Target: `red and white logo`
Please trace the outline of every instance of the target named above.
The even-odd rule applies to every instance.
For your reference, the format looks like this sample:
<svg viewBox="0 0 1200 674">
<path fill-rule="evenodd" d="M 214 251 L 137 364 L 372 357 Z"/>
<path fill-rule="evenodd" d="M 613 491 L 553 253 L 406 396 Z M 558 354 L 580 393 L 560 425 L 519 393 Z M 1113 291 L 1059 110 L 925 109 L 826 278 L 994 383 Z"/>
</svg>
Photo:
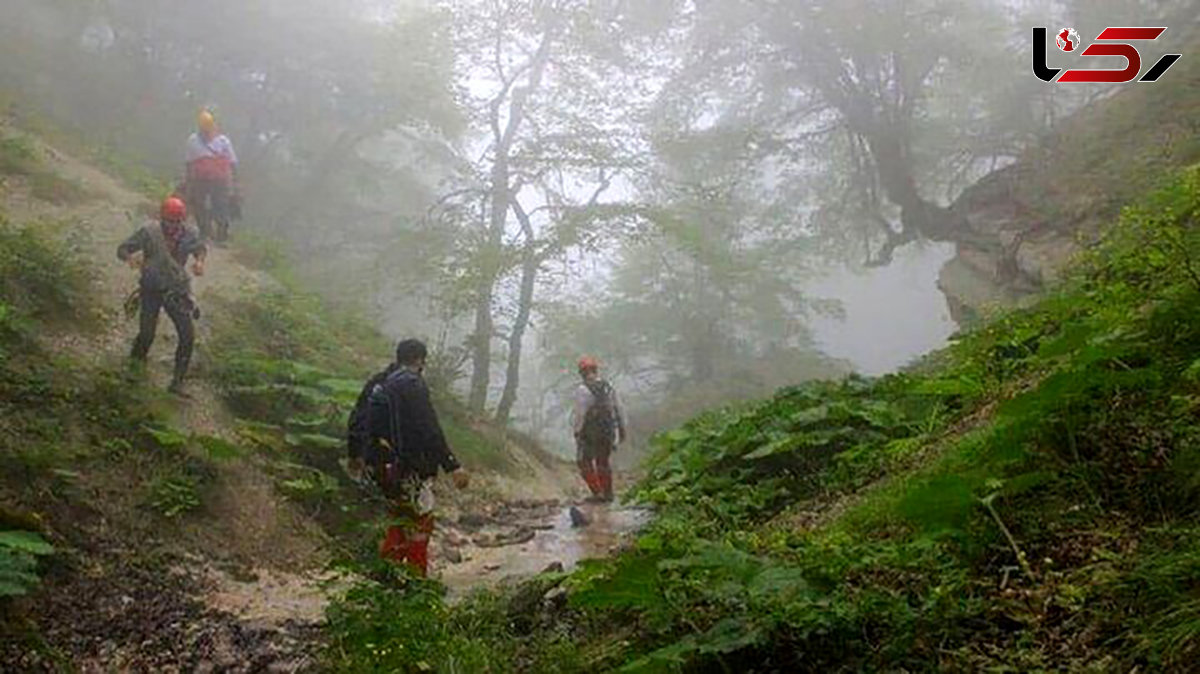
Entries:
<svg viewBox="0 0 1200 674">
<path fill-rule="evenodd" d="M 1094 42 L 1078 53 L 1084 57 L 1103 56 L 1124 58 L 1126 64 L 1123 69 L 1074 69 L 1050 68 L 1047 62 L 1048 30 L 1044 27 L 1034 27 L 1033 32 L 1033 69 L 1035 76 L 1047 82 L 1066 83 L 1123 83 L 1137 80 L 1141 82 L 1155 82 L 1180 58 L 1181 54 L 1166 54 L 1160 57 L 1151 68 L 1138 78 L 1142 70 L 1141 52 L 1129 42 L 1144 42 L 1155 41 L 1166 31 L 1167 27 L 1107 27 L 1099 34 Z M 1055 43 L 1062 52 L 1071 53 L 1077 52 L 1080 45 L 1078 33 L 1073 28 L 1063 28 L 1055 36 Z"/>
<path fill-rule="evenodd" d="M 1079 44 L 1079 38 L 1078 34 L 1074 28 L 1064 28 L 1056 35 L 1056 43 L 1058 48 L 1064 52 L 1072 52 L 1076 50 Z"/>
</svg>

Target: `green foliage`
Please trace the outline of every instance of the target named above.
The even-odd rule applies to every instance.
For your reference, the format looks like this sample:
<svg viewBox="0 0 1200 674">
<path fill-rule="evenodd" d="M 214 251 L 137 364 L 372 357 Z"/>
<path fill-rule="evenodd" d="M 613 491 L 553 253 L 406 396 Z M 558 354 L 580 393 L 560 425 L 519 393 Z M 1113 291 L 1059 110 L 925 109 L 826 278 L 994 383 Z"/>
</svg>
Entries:
<svg viewBox="0 0 1200 674">
<path fill-rule="evenodd" d="M 37 571 L 37 558 L 53 554 L 56 550 L 38 534 L 26 531 L 0 531 L 0 598 L 19 596 L 27 594 L 37 586 L 40 581 Z"/>
<path fill-rule="evenodd" d="M 28 175 L 34 172 L 39 164 L 39 160 L 36 149 L 28 138 L 21 136 L 14 136 L 0 139 L 0 173 L 11 175 Z"/>
<path fill-rule="evenodd" d="M 216 475 L 213 461 L 227 461 L 239 458 L 243 453 L 240 447 L 224 439 L 202 435 L 185 433 L 173 427 L 156 424 L 142 427 L 145 440 L 149 441 L 142 451 L 151 451 L 154 459 L 151 465 L 155 475 L 144 489 L 143 504 L 167 518 L 176 518 L 202 508 L 204 488 L 214 482 Z"/>
<path fill-rule="evenodd" d="M 358 569 L 376 579 L 359 582 L 341 601 L 332 605 L 327 613 L 330 637 L 325 664 L 331 671 L 459 672 L 484 672 L 551 671 L 567 673 L 593 671 L 566 635 L 555 630 L 523 648 L 521 633 L 513 627 L 509 599 L 501 593 L 479 592 L 451 606 L 444 599 L 444 588 L 435 582 L 414 578 L 392 565 L 377 563 L 372 569 Z"/>
<path fill-rule="evenodd" d="M 1063 287 L 1037 304 L 967 332 L 920 373 L 793 387 L 757 404 L 711 412 L 657 438 L 647 475 L 632 495 L 656 507 L 656 517 L 632 548 L 611 559 L 585 563 L 567 579 L 568 609 L 521 637 L 501 632 L 471 643 L 517 654 L 518 669 L 538 671 L 525 656 L 557 644 L 592 669 L 635 671 L 729 671 L 739 668 L 777 671 L 1113 669 L 1187 670 L 1200 650 L 1200 612 L 1195 518 L 1200 512 L 1200 400 L 1196 373 L 1200 350 L 1200 287 L 1191 271 L 1199 251 L 1200 168 L 1195 168 L 1126 213 L 1106 241 L 1096 247 Z M 379 667 L 446 666 L 393 651 L 373 663 Z M 455 608 L 439 616 L 449 625 L 472 610 Z"/>
<path fill-rule="evenodd" d="M 241 419 L 267 425 L 248 431 L 263 448 L 299 450 L 306 463 L 321 471 L 335 471 L 334 459 L 343 454 L 346 421 L 366 379 L 391 360 L 392 347 L 361 321 L 342 316 L 314 297 L 291 288 L 223 304 L 214 312 L 220 316 L 213 348 L 224 356 L 216 363 L 215 375 L 228 404 Z M 433 391 L 447 439 L 467 466 L 499 471 L 513 469 L 503 449 L 508 438 L 476 426 L 457 401 L 443 391 Z M 270 257 L 276 275 L 287 268 L 285 257 Z M 276 250 L 267 244 L 257 244 L 253 249 Z"/>
<path fill-rule="evenodd" d="M 939 409 L 940 398 L 907 388 L 903 377 L 891 377 L 874 383 L 852 377 L 840 383 L 816 382 L 783 390 L 772 400 L 741 410 L 707 414 L 680 428 L 654 438 L 655 451 L 648 461 L 649 475 L 638 495 L 654 504 L 708 502 L 719 493 L 723 502 L 730 503 L 731 490 L 746 496 L 750 495 L 740 484 L 768 480 L 770 485 L 759 484 L 759 496 L 768 488 L 773 497 L 746 501 L 748 508 L 735 516 L 762 516 L 789 500 L 811 493 L 837 472 L 841 481 L 852 482 L 877 473 L 881 467 L 876 460 L 881 449 L 918 434 Z M 853 458 L 840 459 L 844 452 Z"/>
<path fill-rule="evenodd" d="M 52 171 L 46 169 L 37 149 L 29 139 L 23 136 L 0 138 L 0 174 L 22 176 L 28 181 L 32 195 L 38 199 L 56 204 L 72 204 L 82 202 L 89 196 L 89 192 L 76 181 L 65 178 Z"/>
<path fill-rule="evenodd" d="M 149 486 L 147 504 L 159 513 L 168 518 L 174 518 L 197 509 L 201 506 L 198 481 L 194 478 L 186 476 L 173 476 L 157 479 Z"/>
<path fill-rule="evenodd" d="M 63 228 L 42 223 L 37 226 L 13 226 L 0 215 L 0 302 L 5 307 L 2 322 L 12 329 L 22 317 L 42 320 L 84 318 L 84 304 L 90 280 L 84 272 L 77 253 L 66 243 L 51 237 L 45 232 Z"/>
<path fill-rule="evenodd" d="M 341 486 L 338 480 L 318 469 L 298 464 L 283 464 L 282 468 L 289 477 L 280 481 L 279 486 L 280 491 L 288 497 L 311 508 L 317 508 L 330 502 L 338 493 Z"/>
</svg>

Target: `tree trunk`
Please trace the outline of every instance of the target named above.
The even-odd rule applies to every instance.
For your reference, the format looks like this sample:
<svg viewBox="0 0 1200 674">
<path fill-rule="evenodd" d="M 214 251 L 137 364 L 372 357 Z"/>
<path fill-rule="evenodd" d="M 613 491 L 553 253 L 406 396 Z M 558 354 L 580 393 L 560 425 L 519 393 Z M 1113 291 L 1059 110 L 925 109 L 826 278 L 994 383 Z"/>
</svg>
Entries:
<svg viewBox="0 0 1200 674">
<path fill-rule="evenodd" d="M 523 89 L 513 89 L 513 81 L 506 82 L 502 91 L 492 102 L 490 108 L 495 157 L 490 176 L 491 203 L 485 248 L 481 253 L 481 270 L 476 309 L 475 332 L 473 336 L 472 374 L 468 404 L 470 411 L 481 413 L 485 410 L 490 379 L 491 357 L 491 340 L 495 329 L 491 313 L 494 290 L 501 271 L 503 235 L 512 198 L 509 166 L 513 144 L 526 116 L 525 105 L 530 95 L 539 88 L 549 56 L 549 51 L 554 31 L 547 29 L 533 58 L 529 73 L 528 86 Z M 507 96 L 509 117 L 506 126 L 501 130 L 500 111 Z"/>
<path fill-rule="evenodd" d="M 485 410 L 490 382 L 491 356 L 491 342 L 494 331 L 492 308 L 495 285 L 499 276 L 504 229 L 509 207 L 509 147 L 497 147 L 497 156 L 491 172 L 491 199 L 487 241 L 480 257 L 480 279 L 476 304 L 475 329 L 473 337 L 472 373 L 468 406 L 471 411 L 481 413 Z"/>
<path fill-rule="evenodd" d="M 518 311 L 509 335 L 507 368 L 504 389 L 496 410 L 496 421 L 501 424 L 507 423 L 516 400 L 520 381 L 520 368 L 524 334 L 529 324 L 534 296 L 535 285 L 539 267 L 538 260 L 531 250 L 527 250 L 523 266 Z"/>
<path fill-rule="evenodd" d="M 508 337 L 508 354 L 505 386 L 496 413 L 496 421 L 504 425 L 508 422 L 512 408 L 517 400 L 520 380 L 520 368 L 524 334 L 530 321 L 537 277 L 542 260 L 537 253 L 535 232 L 528 214 L 517 199 L 513 198 L 510 202 L 525 237 L 518 311 Z"/>
<path fill-rule="evenodd" d="M 492 298 L 492 289 L 489 284 L 487 288 L 480 288 L 480 295 L 476 300 L 474 332 L 471 338 L 472 346 L 472 371 L 468 404 L 470 410 L 478 413 L 485 409 L 490 376 L 491 357 L 491 336 L 494 330 L 491 312 Z"/>
</svg>

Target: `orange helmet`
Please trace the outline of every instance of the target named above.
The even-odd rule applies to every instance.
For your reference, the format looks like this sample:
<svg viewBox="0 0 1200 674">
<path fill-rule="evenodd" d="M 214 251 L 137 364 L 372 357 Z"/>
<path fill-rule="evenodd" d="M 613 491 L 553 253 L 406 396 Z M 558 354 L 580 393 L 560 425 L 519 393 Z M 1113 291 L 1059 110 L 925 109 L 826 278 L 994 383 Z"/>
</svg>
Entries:
<svg viewBox="0 0 1200 674">
<path fill-rule="evenodd" d="M 184 201 L 178 197 L 172 196 L 164 200 L 161 206 L 160 212 L 160 216 L 162 220 L 170 222 L 182 222 L 186 220 L 187 216 L 187 209 Z"/>
<path fill-rule="evenodd" d="M 599 367 L 599 363 L 598 360 L 590 356 L 582 356 L 578 362 L 578 370 L 581 374 L 589 371 L 594 372 L 598 371 Z"/>
<path fill-rule="evenodd" d="M 207 109 L 203 109 L 198 113 L 197 120 L 197 124 L 200 130 L 208 135 L 216 132 L 217 126 L 214 113 Z"/>
</svg>

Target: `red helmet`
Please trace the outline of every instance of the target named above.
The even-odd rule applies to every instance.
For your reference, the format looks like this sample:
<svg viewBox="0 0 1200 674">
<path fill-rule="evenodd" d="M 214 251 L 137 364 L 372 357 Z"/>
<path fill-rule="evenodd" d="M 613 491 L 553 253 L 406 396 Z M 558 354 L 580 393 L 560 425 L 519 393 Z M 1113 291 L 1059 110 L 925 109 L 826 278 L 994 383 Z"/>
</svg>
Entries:
<svg viewBox="0 0 1200 674">
<path fill-rule="evenodd" d="M 582 373 L 590 371 L 594 372 L 599 370 L 599 364 L 598 360 L 590 356 L 583 356 L 578 362 L 578 371 Z"/>
<path fill-rule="evenodd" d="M 164 200 L 161 206 L 160 215 L 161 219 L 165 221 L 176 222 L 183 222 L 187 217 L 187 209 L 184 201 L 178 197 L 172 196 Z"/>
</svg>

